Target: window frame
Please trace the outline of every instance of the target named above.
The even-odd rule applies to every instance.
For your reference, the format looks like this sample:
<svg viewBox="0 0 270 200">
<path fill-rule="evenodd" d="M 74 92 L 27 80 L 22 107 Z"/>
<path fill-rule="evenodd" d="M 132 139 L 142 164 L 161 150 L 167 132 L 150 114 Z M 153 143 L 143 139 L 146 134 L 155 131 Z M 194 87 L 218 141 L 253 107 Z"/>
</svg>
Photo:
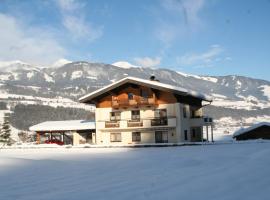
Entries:
<svg viewBox="0 0 270 200">
<path fill-rule="evenodd" d="M 121 112 L 119 111 L 113 111 L 111 112 L 110 113 L 110 121 L 120 121 L 121 119 Z M 116 115 L 117 112 L 118 115 Z"/>
<path fill-rule="evenodd" d="M 141 132 L 132 132 L 132 142 L 141 142 Z M 136 136 L 136 134 L 137 134 L 137 135 Z M 139 138 L 139 139 L 138 140 L 138 138 Z"/>
<path fill-rule="evenodd" d="M 140 121 L 140 117 L 141 119 L 140 114 L 140 110 L 131 110 L 131 120 L 134 121 Z M 134 114 L 134 112 L 139 112 L 136 114 Z"/>
<path fill-rule="evenodd" d="M 122 135 L 120 131 L 120 133 L 118 132 L 116 133 L 110 133 L 110 142 L 122 142 Z"/>
</svg>

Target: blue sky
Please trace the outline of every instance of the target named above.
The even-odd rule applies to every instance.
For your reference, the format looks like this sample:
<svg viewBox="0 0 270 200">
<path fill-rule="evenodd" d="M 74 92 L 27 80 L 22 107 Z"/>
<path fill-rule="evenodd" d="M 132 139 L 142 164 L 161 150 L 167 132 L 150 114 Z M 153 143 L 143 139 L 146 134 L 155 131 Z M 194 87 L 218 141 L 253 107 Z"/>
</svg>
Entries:
<svg viewBox="0 0 270 200">
<path fill-rule="evenodd" d="M 0 61 L 19 60 L 26 62 L 37 64 L 49 65 L 62 58 L 73 61 L 83 60 L 93 62 L 113 63 L 119 61 L 126 61 L 132 64 L 145 67 L 166 68 L 193 74 L 222 75 L 235 74 L 270 80 L 270 0 L 236 0 L 143 0 L 130 1 L 124 0 L 97 0 L 93 1 L 65 0 L 46 0 L 42 1 L 34 0 L 1 0 L 0 7 Z"/>
</svg>

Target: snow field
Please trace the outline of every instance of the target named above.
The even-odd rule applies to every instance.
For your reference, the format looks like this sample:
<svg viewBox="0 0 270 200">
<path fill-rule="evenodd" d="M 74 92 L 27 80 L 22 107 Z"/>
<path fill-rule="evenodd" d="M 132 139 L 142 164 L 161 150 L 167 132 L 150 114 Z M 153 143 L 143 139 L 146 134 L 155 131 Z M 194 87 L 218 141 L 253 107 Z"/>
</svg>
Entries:
<svg viewBox="0 0 270 200">
<path fill-rule="evenodd" d="M 270 178 L 268 174 L 270 161 L 270 143 L 261 142 L 248 142 L 244 143 L 194 146 L 157 148 L 139 148 L 77 149 L 73 148 L 69 149 L 0 149 L 0 199 L 7 200 L 29 200 L 40 199 L 61 200 L 76 199 L 80 200 L 87 199 L 208 199 L 222 200 L 245 199 L 269 199 L 270 183 Z"/>
</svg>

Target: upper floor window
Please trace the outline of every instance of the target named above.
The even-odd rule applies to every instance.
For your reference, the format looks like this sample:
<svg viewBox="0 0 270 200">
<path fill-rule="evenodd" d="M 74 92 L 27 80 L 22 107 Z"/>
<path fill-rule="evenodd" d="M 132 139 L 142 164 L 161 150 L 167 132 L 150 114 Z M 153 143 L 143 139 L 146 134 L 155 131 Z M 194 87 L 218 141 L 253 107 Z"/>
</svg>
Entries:
<svg viewBox="0 0 270 200">
<path fill-rule="evenodd" d="M 121 112 L 111 112 L 110 115 L 110 121 L 120 121 L 121 119 Z"/>
<path fill-rule="evenodd" d="M 134 95 L 132 94 L 134 93 L 128 93 L 128 99 L 131 100 L 132 100 Z"/>
<path fill-rule="evenodd" d="M 191 114 L 191 118 L 198 118 L 202 117 L 201 110 L 202 109 L 195 108 L 191 108 L 191 112 L 190 110 Z"/>
<path fill-rule="evenodd" d="M 185 105 L 183 108 L 183 117 L 186 118 L 187 116 L 187 107 Z"/>
<path fill-rule="evenodd" d="M 131 113 L 131 118 L 132 120 L 136 120 L 137 121 L 138 120 L 139 122 L 140 118 L 140 110 L 132 110 Z"/>
<path fill-rule="evenodd" d="M 162 118 L 167 117 L 167 110 L 165 109 L 156 109 L 155 112 L 155 118 Z"/>
<path fill-rule="evenodd" d="M 148 98 L 149 97 L 148 92 L 147 90 L 143 89 L 141 91 L 141 96 L 144 98 Z"/>
</svg>

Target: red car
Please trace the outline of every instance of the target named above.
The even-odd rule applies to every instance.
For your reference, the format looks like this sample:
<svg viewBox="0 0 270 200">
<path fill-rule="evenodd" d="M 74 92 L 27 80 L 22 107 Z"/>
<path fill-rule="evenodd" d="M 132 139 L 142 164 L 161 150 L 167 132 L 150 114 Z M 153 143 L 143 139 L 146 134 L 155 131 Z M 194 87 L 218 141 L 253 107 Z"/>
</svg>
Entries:
<svg viewBox="0 0 270 200">
<path fill-rule="evenodd" d="M 47 140 L 46 139 L 45 144 L 51 144 L 64 145 L 64 142 L 61 141 L 56 139 L 50 139 L 52 140 Z"/>
</svg>

